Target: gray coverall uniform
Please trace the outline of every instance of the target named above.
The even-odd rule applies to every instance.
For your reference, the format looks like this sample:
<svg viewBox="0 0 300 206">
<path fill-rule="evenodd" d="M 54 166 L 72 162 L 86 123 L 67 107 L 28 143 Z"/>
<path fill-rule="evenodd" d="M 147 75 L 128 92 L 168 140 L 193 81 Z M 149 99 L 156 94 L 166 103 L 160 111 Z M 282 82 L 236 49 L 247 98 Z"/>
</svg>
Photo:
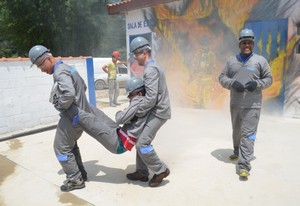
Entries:
<svg viewBox="0 0 300 206">
<path fill-rule="evenodd" d="M 130 137 L 134 139 L 134 145 L 137 138 L 143 129 L 147 116 L 140 118 L 135 117 L 135 114 L 141 101 L 143 100 L 142 96 L 138 96 L 133 98 L 129 106 L 122 111 L 117 112 L 116 117 L 117 123 L 111 124 L 112 120 L 101 111 L 96 114 L 90 113 L 84 111 L 79 108 L 79 124 L 83 129 L 87 133 L 94 138 L 103 145 L 106 149 L 115 154 L 120 154 L 128 150 L 126 146 L 126 142 L 127 141 L 123 142 L 121 136 L 125 133 Z M 123 124 L 123 128 L 119 128 L 118 124 Z"/>
<path fill-rule="evenodd" d="M 144 116 L 140 118 L 137 118 L 136 113 L 144 97 L 142 96 L 136 96 L 130 101 L 130 105 L 122 111 L 118 111 L 115 116 L 116 122 L 119 124 L 123 124 L 122 129 L 127 131 L 130 136 L 137 138 L 139 137 L 144 128 L 145 123 L 149 114 L 149 113 Z"/>
<path fill-rule="evenodd" d="M 167 168 L 166 164 L 160 160 L 151 144 L 157 132 L 160 128 L 167 120 L 171 118 L 171 110 L 169 97 L 167 85 L 165 75 L 163 70 L 151 59 L 146 64 L 144 70 L 144 76 L 143 76 L 145 85 L 146 93 L 142 101 L 136 114 L 139 118 L 143 117 L 149 113 L 143 130 L 138 139 L 136 146 L 137 151 L 136 160 L 136 170 L 147 176 L 149 175 L 149 169 L 153 171 L 156 175 L 157 174 L 164 172 Z"/>
<path fill-rule="evenodd" d="M 250 161 L 252 160 L 254 151 L 254 141 L 255 143 L 257 129 L 260 116 L 260 112 L 262 104 L 262 90 L 268 87 L 272 84 L 272 76 L 270 71 L 270 67 L 267 61 L 263 56 L 253 54 L 245 61 L 239 58 L 239 55 L 229 57 L 219 77 L 219 81 L 222 86 L 230 90 L 230 107 L 232 126 L 233 133 L 232 133 L 234 153 L 239 156 L 238 167 L 240 169 L 245 169 L 250 172 L 251 166 Z M 257 88 L 252 92 L 246 90 L 243 92 L 238 92 L 232 88 L 232 83 L 236 80 L 245 85 L 248 81 L 255 80 L 257 83 Z"/>
<path fill-rule="evenodd" d="M 79 125 L 73 126 L 72 121 L 66 111 L 70 106 L 73 102 L 81 109 L 88 113 L 92 113 L 97 116 L 104 119 L 103 121 L 105 125 L 111 128 L 118 128 L 118 125 L 108 117 L 104 118 L 106 115 L 101 111 L 89 104 L 86 97 L 85 92 L 87 88 L 83 80 L 75 69 L 65 64 L 61 60 L 56 62 L 53 75 L 54 85 L 50 96 L 50 100 L 54 105 L 54 106 L 60 113 L 61 118 L 58 123 L 54 141 L 54 149 L 56 156 L 62 167 L 66 175 L 68 180 L 76 180 L 80 178 L 81 174 L 76 163 L 76 160 L 72 151 L 73 147 L 74 147 L 76 142 L 83 133 L 83 129 Z"/>
</svg>

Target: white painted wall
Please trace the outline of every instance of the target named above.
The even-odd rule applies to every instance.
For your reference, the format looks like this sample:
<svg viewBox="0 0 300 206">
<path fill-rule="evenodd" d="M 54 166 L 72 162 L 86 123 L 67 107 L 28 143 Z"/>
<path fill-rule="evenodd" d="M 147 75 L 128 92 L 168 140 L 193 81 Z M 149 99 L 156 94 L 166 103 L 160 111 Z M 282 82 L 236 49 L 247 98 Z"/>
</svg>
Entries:
<svg viewBox="0 0 300 206">
<path fill-rule="evenodd" d="M 10 61 L 6 61 L 0 60 L 0 131 L 0 135 L 13 132 L 27 130 L 31 128 L 39 127 L 57 122 L 59 118 L 58 112 L 53 108 L 52 104 L 48 101 L 53 82 L 53 77 L 40 71 L 37 67 L 30 67 L 30 60 Z M 86 59 L 82 58 L 75 58 L 71 59 L 63 59 L 64 62 L 75 67 L 87 84 L 87 78 Z M 86 93 L 88 97 L 88 91 Z"/>
</svg>

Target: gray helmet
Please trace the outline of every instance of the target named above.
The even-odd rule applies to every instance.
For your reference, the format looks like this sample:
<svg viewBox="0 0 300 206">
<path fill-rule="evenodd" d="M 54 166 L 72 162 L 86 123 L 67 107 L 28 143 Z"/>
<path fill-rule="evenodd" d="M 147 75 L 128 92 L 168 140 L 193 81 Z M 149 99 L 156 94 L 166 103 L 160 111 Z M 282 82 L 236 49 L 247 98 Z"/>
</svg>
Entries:
<svg viewBox="0 0 300 206">
<path fill-rule="evenodd" d="M 32 47 L 29 52 L 29 57 L 32 63 L 31 67 L 32 66 L 36 63 L 39 58 L 40 58 L 45 54 L 50 52 L 50 50 L 45 47 L 41 45 L 36 45 Z"/>
<path fill-rule="evenodd" d="M 147 40 L 143 37 L 137 37 L 133 39 L 130 44 L 130 51 L 131 53 L 135 52 L 139 52 L 145 49 L 147 49 L 151 50 L 150 44 L 149 44 L 148 40 Z"/>
<path fill-rule="evenodd" d="M 135 92 L 142 91 L 144 88 L 144 83 L 143 79 L 142 79 L 138 77 L 133 77 L 129 79 L 126 84 L 126 91 L 128 95 L 133 92 Z"/>
<path fill-rule="evenodd" d="M 239 43 L 240 42 L 244 40 L 250 40 L 254 42 L 254 34 L 252 30 L 247 28 L 243 29 L 240 31 L 239 39 Z"/>
</svg>

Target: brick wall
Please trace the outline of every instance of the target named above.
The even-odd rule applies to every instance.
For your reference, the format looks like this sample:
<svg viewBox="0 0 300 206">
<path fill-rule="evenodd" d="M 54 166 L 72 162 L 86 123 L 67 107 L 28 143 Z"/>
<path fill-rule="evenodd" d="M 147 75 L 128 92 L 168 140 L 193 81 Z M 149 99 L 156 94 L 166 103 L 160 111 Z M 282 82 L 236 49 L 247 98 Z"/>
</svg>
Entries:
<svg viewBox="0 0 300 206">
<path fill-rule="evenodd" d="M 49 96 L 53 82 L 53 77 L 40 71 L 37 67 L 30 67 L 31 63 L 28 59 L 24 60 L 0 60 L 0 135 L 8 133 L 26 130 L 31 128 L 42 127 L 46 125 L 52 124 L 57 122 L 59 118 L 58 113 L 49 102 Z M 63 59 L 64 62 L 75 67 L 83 78 L 87 85 L 87 77 L 86 60 L 83 58 L 69 58 L 67 59 Z"/>
</svg>

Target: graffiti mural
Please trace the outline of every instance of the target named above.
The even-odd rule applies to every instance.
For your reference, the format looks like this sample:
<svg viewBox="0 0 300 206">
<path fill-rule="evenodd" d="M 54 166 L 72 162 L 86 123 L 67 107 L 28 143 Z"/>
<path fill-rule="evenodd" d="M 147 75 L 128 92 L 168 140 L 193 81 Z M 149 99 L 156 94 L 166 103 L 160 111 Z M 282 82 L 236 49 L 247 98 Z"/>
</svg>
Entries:
<svg viewBox="0 0 300 206">
<path fill-rule="evenodd" d="M 300 10 L 299 1 L 293 0 L 183 0 L 143 10 L 144 19 L 148 22 L 150 28 L 155 37 L 152 43 L 160 41 L 155 51 L 155 57 L 166 70 L 172 100 L 175 104 L 197 108 L 222 108 L 228 99 L 228 92 L 221 87 L 218 81 L 218 77 L 225 61 L 230 55 L 234 55 L 239 52 L 238 45 L 238 35 L 241 28 L 248 27 L 253 29 L 256 37 L 255 52 L 265 56 L 271 65 L 274 78 L 274 84 L 264 92 L 265 101 L 273 102 L 277 106 L 283 108 L 283 103 L 288 103 L 287 98 L 294 99 L 291 105 L 295 105 L 295 98 L 299 105 L 299 92 L 293 91 L 292 86 L 294 81 L 299 82 L 299 77 L 289 77 L 289 75 L 299 74 L 299 60 L 294 51 L 299 38 L 296 31 L 298 23 L 300 23 Z M 291 81 L 286 82 L 287 78 Z"/>
</svg>

